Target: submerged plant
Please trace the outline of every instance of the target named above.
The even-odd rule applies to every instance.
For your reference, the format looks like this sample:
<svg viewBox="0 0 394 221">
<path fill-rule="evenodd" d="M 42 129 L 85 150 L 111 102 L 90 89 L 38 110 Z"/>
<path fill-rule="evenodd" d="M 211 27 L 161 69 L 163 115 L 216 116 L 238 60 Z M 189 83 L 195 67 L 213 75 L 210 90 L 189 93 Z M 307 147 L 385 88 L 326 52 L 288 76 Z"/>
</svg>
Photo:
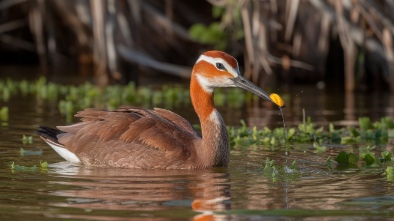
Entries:
<svg viewBox="0 0 394 221">
<path fill-rule="evenodd" d="M 275 182 L 276 181 L 292 181 L 297 179 L 300 178 L 301 174 L 296 166 L 296 161 L 295 161 L 290 165 L 275 165 L 275 160 L 270 160 L 267 156 L 265 163 L 265 165 L 263 169 L 263 175 L 271 179 Z"/>
</svg>

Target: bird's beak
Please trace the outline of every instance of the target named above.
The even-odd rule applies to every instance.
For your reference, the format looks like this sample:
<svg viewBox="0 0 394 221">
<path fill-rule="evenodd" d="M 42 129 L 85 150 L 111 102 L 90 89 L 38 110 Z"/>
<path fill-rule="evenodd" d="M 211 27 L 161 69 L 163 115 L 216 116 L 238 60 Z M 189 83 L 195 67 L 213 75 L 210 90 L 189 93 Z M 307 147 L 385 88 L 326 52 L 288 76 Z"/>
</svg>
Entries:
<svg viewBox="0 0 394 221">
<path fill-rule="evenodd" d="M 276 103 L 270 98 L 269 94 L 264 91 L 260 88 L 255 85 L 251 82 L 246 79 L 240 75 L 238 77 L 232 78 L 233 81 L 235 85 L 236 86 L 240 88 L 244 89 L 253 93 L 259 96 L 260 97 L 265 99 L 273 103 Z"/>
</svg>

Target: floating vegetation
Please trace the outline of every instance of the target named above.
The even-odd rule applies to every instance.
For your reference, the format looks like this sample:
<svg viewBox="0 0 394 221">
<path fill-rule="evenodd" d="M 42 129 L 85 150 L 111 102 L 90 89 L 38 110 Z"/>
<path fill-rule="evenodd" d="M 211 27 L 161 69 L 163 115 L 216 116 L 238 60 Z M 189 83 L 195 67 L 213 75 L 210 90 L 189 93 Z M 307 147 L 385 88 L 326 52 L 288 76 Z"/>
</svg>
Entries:
<svg viewBox="0 0 394 221">
<path fill-rule="evenodd" d="M 4 106 L 6 107 L 2 107 L 0 110 L 0 121 L 8 121 L 9 115 L 9 111 L 8 107 Z"/>
<path fill-rule="evenodd" d="M 316 127 L 311 118 L 304 115 L 302 123 L 287 129 L 287 136 L 284 136 L 285 129 L 281 127 L 271 129 L 267 127 L 260 129 L 256 127 L 249 128 L 243 119 L 240 127 L 228 127 L 231 148 L 248 148 L 255 146 L 267 147 L 271 149 L 283 147 L 290 148 L 304 148 L 303 151 L 310 150 L 316 153 L 325 153 L 334 145 L 349 146 L 357 145 L 359 153 L 340 151 L 337 156 L 329 156 L 325 163 L 329 169 L 337 165 L 343 167 L 379 167 L 386 170 L 387 175 L 392 173 L 393 159 L 392 152 L 384 151 L 378 152 L 375 148 L 387 143 L 394 138 L 394 123 L 392 117 L 384 117 L 374 123 L 367 117 L 359 117 L 357 126 L 342 127 L 337 129 L 331 123 L 324 127 Z M 178 85 L 165 85 L 160 88 L 137 87 L 132 83 L 124 86 L 114 85 L 101 88 L 90 83 L 86 83 L 78 86 L 70 85 L 66 86 L 49 82 L 42 77 L 35 81 L 29 81 L 0 80 L 0 99 L 7 102 L 14 94 L 23 96 L 34 95 L 40 100 L 50 100 L 58 102 L 59 112 L 71 121 L 76 111 L 91 107 L 111 109 L 115 109 L 122 105 L 162 106 L 169 108 L 190 104 L 189 93 L 188 89 Z M 238 107 L 255 98 L 249 93 L 235 89 L 228 90 L 219 88 L 215 93 L 215 104 L 219 106 L 228 105 Z M 290 171 L 296 171 L 295 167 L 289 166 L 279 169 L 273 162 L 267 159 L 264 171 L 265 175 L 276 179 L 281 176 L 281 170 Z M 0 108 L 0 120 L 2 125 L 8 121 L 9 115 L 9 110 L 7 106 Z M 13 171 L 32 171 L 37 170 L 37 166 L 27 167 L 13 163 L 11 167 Z M 33 151 L 20 148 L 20 156 L 33 155 L 41 155 L 43 150 Z M 279 106 L 283 106 L 284 102 L 279 95 L 271 94 L 271 98 Z M 22 144 L 31 144 L 33 140 L 32 136 L 23 135 Z"/>
<path fill-rule="evenodd" d="M 350 127 L 337 129 L 336 130 L 331 122 L 327 128 L 321 127 L 316 128 L 309 117 L 296 127 L 290 127 L 286 138 L 288 143 L 301 143 L 310 144 L 310 147 L 315 149 L 315 152 L 324 152 L 327 148 L 327 144 L 340 144 L 344 145 L 351 144 L 384 144 L 388 142 L 390 138 L 394 138 L 394 123 L 392 117 L 384 117 L 379 121 L 371 123 L 369 118 L 365 117 L 359 118 L 359 127 Z M 266 127 L 258 130 L 256 127 L 248 128 L 245 122 L 241 119 L 241 127 L 229 127 L 229 135 L 232 146 L 269 145 L 285 144 L 285 138 L 283 134 L 283 128 L 276 128 L 272 130 Z"/>
<path fill-rule="evenodd" d="M 189 89 L 179 85 L 164 85 L 160 88 L 140 87 L 136 87 L 133 82 L 123 86 L 119 85 L 112 85 L 104 87 L 97 86 L 90 83 L 86 83 L 77 86 L 73 85 L 64 85 L 48 82 L 45 77 L 41 77 L 35 81 L 28 81 L 24 80 L 18 81 L 9 79 L 3 80 L 0 79 L 0 86 L 3 90 L 0 98 L 6 101 L 12 96 L 17 95 L 35 95 L 38 99 L 58 101 L 59 112 L 66 117 L 67 120 L 71 121 L 75 113 L 79 110 L 92 107 L 113 110 L 122 105 L 164 106 L 166 108 L 170 108 L 190 104 Z M 228 105 L 239 107 L 247 100 L 252 100 L 252 95 L 239 89 L 225 90 L 227 89 L 220 89 L 215 92 L 215 105 L 220 106 Z M 0 120 L 8 120 L 8 107 L 3 107 L 0 111 Z"/>
<path fill-rule="evenodd" d="M 357 163 L 359 160 L 359 158 L 353 153 L 352 152 L 348 153 L 344 151 L 341 151 L 336 157 L 334 160 L 340 165 L 357 165 Z"/>
<path fill-rule="evenodd" d="M 34 156 L 41 155 L 43 154 L 43 150 L 25 150 L 24 148 L 20 148 L 20 152 L 19 150 L 20 156 Z"/>
<path fill-rule="evenodd" d="M 48 163 L 46 161 L 42 162 L 40 160 L 38 168 L 36 165 L 30 166 L 21 166 L 17 164 L 14 162 L 11 163 L 10 168 L 12 172 L 12 173 L 19 172 L 36 172 L 40 171 L 43 172 L 47 171 L 48 165 Z"/>
<path fill-rule="evenodd" d="M 22 139 L 22 143 L 25 144 L 32 144 L 33 142 L 33 138 L 34 137 L 30 136 L 23 135 Z"/>
<path fill-rule="evenodd" d="M 393 166 L 387 166 L 385 173 L 388 181 L 394 181 L 394 173 Z"/>
</svg>

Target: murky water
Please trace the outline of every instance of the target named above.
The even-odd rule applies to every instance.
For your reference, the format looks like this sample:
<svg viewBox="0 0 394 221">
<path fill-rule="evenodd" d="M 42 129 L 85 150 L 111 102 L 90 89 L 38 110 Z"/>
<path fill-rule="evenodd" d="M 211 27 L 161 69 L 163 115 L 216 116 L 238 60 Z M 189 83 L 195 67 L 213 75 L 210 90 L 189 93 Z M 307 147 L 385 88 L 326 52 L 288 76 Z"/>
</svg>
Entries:
<svg viewBox="0 0 394 221">
<path fill-rule="evenodd" d="M 271 150 L 267 147 L 246 147 L 232 150 L 230 166 L 226 169 L 222 168 L 195 171 L 181 170 L 138 170 L 89 168 L 73 165 L 63 161 L 51 148 L 34 135 L 34 125 L 41 124 L 51 126 L 66 124 L 65 119 L 59 115 L 56 102 L 43 101 L 31 96 L 26 97 L 13 97 L 8 103 L 0 102 L 0 106 L 7 105 L 10 110 L 9 119 L 0 125 L 0 220 L 46 220 L 50 219 L 97 220 L 128 220 L 135 218 L 142 220 L 225 220 L 229 219 L 250 220 L 317 220 L 377 220 L 394 219 L 394 183 L 387 180 L 381 168 L 330 169 L 325 165 L 328 155 L 334 156 L 341 150 L 350 148 L 344 147 L 334 147 L 322 154 L 315 154 L 306 143 L 305 147 L 290 148 L 286 155 L 285 150 Z M 302 106 L 315 122 L 323 125 L 328 121 L 334 121 L 338 125 L 356 122 L 358 115 L 369 116 L 375 119 L 384 116 L 390 116 L 393 112 L 391 97 L 379 95 L 373 98 L 364 95 L 364 100 L 356 96 L 353 107 L 346 107 L 342 99 L 325 95 L 323 99 L 315 94 L 302 96 L 298 93 L 284 111 L 287 125 L 293 125 L 302 121 Z M 248 107 L 246 111 L 231 112 L 228 108 L 221 108 L 225 120 L 230 124 L 238 124 L 241 117 L 247 119 L 250 124 L 279 126 L 283 123 L 278 109 Z M 273 159 L 280 165 L 289 165 L 296 159 L 299 174 L 294 177 L 290 176 L 276 180 L 264 174 L 264 166 L 266 157 Z M 26 166 L 38 165 L 34 171 L 26 172 L 12 171 L 10 167 L 12 162 Z M 22 144 L 22 135 L 33 136 L 33 144 Z M 47 161 L 49 165 L 48 169 L 41 169 L 39 165 L 40 161 Z M 377 148 L 393 150 L 393 146 L 388 145 Z M 325 102 L 340 102 L 332 106 L 322 104 Z M 20 151 L 21 148 L 25 149 L 22 156 Z"/>
</svg>

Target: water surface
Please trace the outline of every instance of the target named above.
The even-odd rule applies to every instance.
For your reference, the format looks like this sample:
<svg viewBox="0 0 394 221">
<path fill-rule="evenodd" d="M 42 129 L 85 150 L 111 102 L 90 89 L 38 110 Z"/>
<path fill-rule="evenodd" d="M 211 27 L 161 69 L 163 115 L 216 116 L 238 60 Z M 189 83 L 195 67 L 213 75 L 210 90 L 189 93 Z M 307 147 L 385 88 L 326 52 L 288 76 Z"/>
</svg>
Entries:
<svg viewBox="0 0 394 221">
<path fill-rule="evenodd" d="M 0 102 L 0 107 L 6 105 L 10 108 L 9 121 L 2 121 L 0 128 L 0 220 L 48 220 L 52 219 L 93 220 L 129 220 L 134 217 L 143 220 L 184 220 L 197 219 L 220 220 L 234 219 L 249 220 L 298 220 L 302 218 L 308 219 L 339 220 L 381 220 L 394 218 L 394 182 L 388 181 L 381 168 L 328 168 L 325 164 L 328 156 L 334 156 L 341 150 L 351 150 L 351 146 L 331 147 L 329 151 L 321 154 L 314 153 L 310 143 L 291 147 L 287 151 L 282 148 L 260 147 L 239 147 L 231 150 L 231 159 L 229 167 L 203 170 L 138 170 L 89 168 L 64 162 L 55 152 L 34 134 L 35 125 L 41 124 L 51 126 L 66 124 L 65 118 L 58 113 L 56 101 L 44 101 L 32 96 L 25 97 L 14 97 L 8 102 Z M 321 125 L 329 121 L 334 121 L 338 127 L 345 122 L 355 123 L 360 115 L 369 116 L 375 119 L 392 113 L 391 98 L 387 96 L 366 97 L 362 100 L 356 96 L 354 106 L 349 108 L 344 105 L 343 99 L 333 98 L 323 94 L 302 95 L 304 99 L 295 97 L 284 111 L 287 125 L 294 125 L 302 121 L 302 107 Z M 283 123 L 278 110 L 265 106 L 249 105 L 244 109 L 220 108 L 227 124 L 239 125 L 239 119 L 244 118 L 252 125 L 277 127 Z M 296 159 L 299 176 L 291 176 L 276 180 L 264 174 L 263 168 L 267 157 L 275 160 L 278 165 L 289 165 Z M 26 166 L 38 165 L 41 160 L 49 163 L 48 169 L 25 172 L 13 171 L 9 168 L 12 162 Z M 32 144 L 21 144 L 23 134 L 34 137 Z M 392 144 L 376 147 L 380 150 L 393 150 Z M 180 107 L 177 111 L 182 114 L 191 113 L 190 108 L 183 112 Z M 368 100 L 375 104 L 371 107 L 367 104 L 360 104 L 357 100 L 364 103 Z M 325 105 L 326 102 L 339 102 L 336 106 Z M 21 156 L 20 148 L 26 152 Z"/>
</svg>

